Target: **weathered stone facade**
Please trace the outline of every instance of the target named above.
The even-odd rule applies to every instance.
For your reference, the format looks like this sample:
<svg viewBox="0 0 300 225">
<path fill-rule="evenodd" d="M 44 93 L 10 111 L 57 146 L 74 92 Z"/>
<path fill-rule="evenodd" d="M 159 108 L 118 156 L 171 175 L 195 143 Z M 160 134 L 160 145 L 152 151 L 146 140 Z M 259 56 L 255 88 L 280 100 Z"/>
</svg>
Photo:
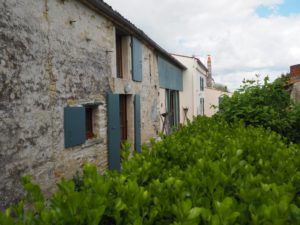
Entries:
<svg viewBox="0 0 300 225">
<path fill-rule="evenodd" d="M 142 143 L 147 142 L 151 138 L 156 136 L 159 132 L 160 123 L 159 118 L 159 83 L 158 76 L 157 63 L 155 51 L 145 44 L 143 44 L 142 53 L 142 82 L 137 82 L 133 81 L 131 72 L 132 70 L 131 51 L 125 51 L 126 56 L 127 60 L 124 60 L 123 70 L 124 74 L 122 79 L 116 77 L 116 70 L 113 71 L 113 75 L 110 79 L 110 87 L 113 93 L 121 94 L 126 95 L 128 99 L 127 103 L 128 121 L 128 140 L 130 143 L 134 143 L 134 129 L 133 96 L 137 94 L 141 96 L 141 139 Z M 126 40 L 127 49 L 130 49 L 130 39 L 129 36 Z"/>
<path fill-rule="evenodd" d="M 20 183 L 20 177 L 25 174 L 31 174 L 47 193 L 53 190 L 55 182 L 63 176 L 70 177 L 86 162 L 93 162 L 102 171 L 107 167 L 106 108 L 106 93 L 110 91 L 108 78 L 112 75 L 112 64 L 114 41 L 114 27 L 110 21 L 100 16 L 77 1 L 41 0 L 3 0 L 0 4 L 0 153 L 0 208 L 18 198 L 22 191 Z M 98 134 L 99 136 L 96 141 L 77 147 L 64 149 L 63 107 L 95 101 L 103 103 L 99 106 Z"/>
<path fill-rule="evenodd" d="M 161 106 L 159 98 L 159 75 L 157 59 L 158 52 L 180 68 L 185 68 L 140 30 L 100 0 L 90 0 L 82 1 L 70 0 L 66 1 L 58 0 L 2 0 L 0 4 L 0 169 L 0 209 L 17 200 L 22 193 L 20 181 L 23 175 L 30 174 L 36 182 L 40 184 L 44 192 L 48 194 L 55 190 L 55 183 L 62 177 L 70 178 L 87 162 L 95 164 L 101 173 L 108 167 L 108 107 L 107 96 L 111 93 L 125 95 L 127 99 L 127 130 L 129 143 L 135 143 L 135 132 L 134 95 L 140 95 L 141 138 L 143 144 L 159 133 Z M 94 103 L 92 116 L 93 138 L 86 138 L 85 143 L 72 147 L 66 148 L 65 134 L 66 130 L 64 113 L 66 107 L 79 106 L 83 107 Z M 142 71 L 142 80 L 138 82 L 132 80 L 132 37 L 137 38 L 142 47 L 141 63 Z M 123 58 L 123 78 L 117 78 L 116 41 L 116 30 L 121 30 L 127 34 L 122 34 Z"/>
</svg>

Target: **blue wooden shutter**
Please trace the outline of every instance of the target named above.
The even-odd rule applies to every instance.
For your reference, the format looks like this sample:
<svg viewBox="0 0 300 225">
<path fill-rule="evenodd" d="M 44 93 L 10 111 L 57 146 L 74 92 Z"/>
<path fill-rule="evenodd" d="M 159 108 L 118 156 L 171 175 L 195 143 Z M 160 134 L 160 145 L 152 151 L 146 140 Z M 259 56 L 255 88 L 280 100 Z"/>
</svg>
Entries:
<svg viewBox="0 0 300 225">
<path fill-rule="evenodd" d="M 120 122 L 119 95 L 117 94 L 108 94 L 108 153 L 109 165 L 109 169 L 112 169 L 120 171 L 121 167 L 120 162 L 120 142 L 121 138 L 120 133 Z"/>
<path fill-rule="evenodd" d="M 137 81 L 141 82 L 142 80 L 142 46 L 141 44 L 136 38 L 132 37 L 132 79 L 135 81 Z"/>
<path fill-rule="evenodd" d="M 135 139 L 135 150 L 140 153 L 141 151 L 141 110 L 140 95 L 135 95 L 134 100 L 134 117 Z"/>
<path fill-rule="evenodd" d="M 85 112 L 85 108 L 83 107 L 65 107 L 64 110 L 64 134 L 65 148 L 71 147 L 85 143 L 86 137 L 86 129 Z"/>
</svg>

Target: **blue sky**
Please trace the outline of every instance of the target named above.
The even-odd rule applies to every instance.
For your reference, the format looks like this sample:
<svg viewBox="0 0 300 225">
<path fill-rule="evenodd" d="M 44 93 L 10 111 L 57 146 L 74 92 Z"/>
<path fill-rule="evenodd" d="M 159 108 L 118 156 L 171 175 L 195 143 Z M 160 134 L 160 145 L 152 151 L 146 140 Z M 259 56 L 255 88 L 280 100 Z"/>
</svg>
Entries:
<svg viewBox="0 0 300 225">
<path fill-rule="evenodd" d="M 256 9 L 256 13 L 261 17 L 268 17 L 273 15 L 288 16 L 292 15 L 293 14 L 300 14 L 300 0 L 286 0 L 281 4 L 279 4 L 271 6 L 266 6 L 262 5 L 260 6 Z"/>
</svg>

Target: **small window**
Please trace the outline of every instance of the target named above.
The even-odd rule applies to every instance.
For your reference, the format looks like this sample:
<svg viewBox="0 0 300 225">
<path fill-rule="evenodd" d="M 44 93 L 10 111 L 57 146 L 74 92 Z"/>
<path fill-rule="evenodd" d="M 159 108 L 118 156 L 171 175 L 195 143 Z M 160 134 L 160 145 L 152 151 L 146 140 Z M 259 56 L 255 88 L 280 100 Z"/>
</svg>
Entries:
<svg viewBox="0 0 300 225">
<path fill-rule="evenodd" d="M 91 107 L 86 107 L 85 110 L 86 114 L 85 112 L 86 122 L 86 139 L 90 139 L 94 138 L 95 134 L 94 136 L 93 127 L 93 113 L 94 109 Z"/>
<path fill-rule="evenodd" d="M 203 117 L 204 113 L 204 98 L 200 98 L 199 111 L 199 115 L 202 115 Z"/>
<path fill-rule="evenodd" d="M 98 118 L 99 120 L 99 115 L 98 105 L 90 104 L 88 104 L 84 106 L 85 110 L 85 134 L 86 140 L 92 139 L 97 137 L 98 136 L 99 136 L 97 131 L 99 130 L 99 126 L 97 122 Z"/>
<path fill-rule="evenodd" d="M 84 105 L 86 106 L 66 107 L 64 109 L 64 128 L 65 146 L 66 148 L 84 144 L 87 140 L 92 139 L 97 137 L 97 130 L 99 130 L 98 124 L 96 119 L 100 117 L 97 116 L 99 111 L 97 105 Z"/>
<path fill-rule="evenodd" d="M 118 33 L 116 33 L 116 61 L 117 73 L 117 77 L 119 78 L 123 78 L 123 64 L 122 53 L 123 55 L 122 50 L 122 35 L 121 35 Z"/>
<path fill-rule="evenodd" d="M 204 80 L 201 76 L 200 79 L 200 91 L 204 91 Z"/>
</svg>

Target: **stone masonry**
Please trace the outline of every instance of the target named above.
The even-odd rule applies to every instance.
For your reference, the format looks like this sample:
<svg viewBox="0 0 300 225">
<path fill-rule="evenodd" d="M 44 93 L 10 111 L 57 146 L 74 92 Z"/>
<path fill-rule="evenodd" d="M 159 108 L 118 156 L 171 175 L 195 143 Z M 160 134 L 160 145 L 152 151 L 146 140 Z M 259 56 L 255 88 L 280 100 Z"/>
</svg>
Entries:
<svg viewBox="0 0 300 225">
<path fill-rule="evenodd" d="M 114 93 L 125 94 L 129 97 L 128 106 L 128 140 L 130 143 L 134 143 L 134 129 L 133 100 L 133 96 L 138 93 L 141 97 L 141 139 L 142 143 L 148 142 L 150 138 L 157 136 L 160 131 L 159 102 L 159 85 L 157 64 L 155 52 L 145 45 L 143 45 L 142 65 L 143 71 L 143 78 L 142 82 L 136 82 L 132 81 L 131 76 L 131 55 L 128 56 L 129 61 L 126 61 L 127 66 L 128 66 L 123 79 L 119 79 L 115 77 L 110 78 L 110 86 L 113 92 Z M 127 86 L 130 89 L 126 92 L 125 90 Z M 129 41 L 127 45 L 130 45 Z"/>
<path fill-rule="evenodd" d="M 110 91 L 108 78 L 112 76 L 112 70 L 114 39 L 114 28 L 111 22 L 88 8 L 81 3 L 73 0 L 66 1 L 58 0 L 1 0 L 0 5 L 0 145 L 0 209 L 6 207 L 10 203 L 18 199 L 22 192 L 20 181 L 22 175 L 29 174 L 40 184 L 45 193 L 49 193 L 55 189 L 55 184 L 62 176 L 70 178 L 86 161 L 96 164 L 100 172 L 107 168 L 107 136 L 106 93 Z M 97 140 L 81 146 L 65 149 L 64 144 L 63 111 L 67 105 L 74 105 L 95 101 L 103 103 L 98 107 Z"/>
<path fill-rule="evenodd" d="M 166 55 L 172 62 L 172 57 L 136 27 L 100 0 L 79 1 L 73 0 L 1 0 L 0 5 L 0 183 L 0 210 L 19 199 L 22 193 L 21 177 L 28 174 L 32 176 L 34 181 L 38 183 L 47 197 L 56 189 L 56 183 L 63 177 L 70 178 L 88 162 L 95 164 L 101 174 L 108 168 L 107 123 L 107 93 L 121 94 L 126 95 L 128 107 L 127 124 L 128 138 L 129 142 L 134 143 L 134 95 L 141 95 L 141 140 L 143 144 L 153 137 L 157 136 L 160 129 L 160 105 L 157 52 Z M 75 147 L 65 148 L 64 137 L 64 108 L 68 106 L 75 106 L 97 103 L 97 107 L 92 116 L 94 137 Z M 136 82 L 132 80 L 131 56 L 131 38 L 135 33 L 142 45 L 142 82 Z M 117 28 L 127 32 L 123 39 L 124 78 L 116 78 L 116 46 L 115 37 Z M 98 4 L 103 4 L 107 14 L 93 7 Z M 115 19 L 120 17 L 121 23 Z M 116 17 L 110 18 L 113 13 Z M 91 2 L 96 5 L 86 4 Z"/>
</svg>

